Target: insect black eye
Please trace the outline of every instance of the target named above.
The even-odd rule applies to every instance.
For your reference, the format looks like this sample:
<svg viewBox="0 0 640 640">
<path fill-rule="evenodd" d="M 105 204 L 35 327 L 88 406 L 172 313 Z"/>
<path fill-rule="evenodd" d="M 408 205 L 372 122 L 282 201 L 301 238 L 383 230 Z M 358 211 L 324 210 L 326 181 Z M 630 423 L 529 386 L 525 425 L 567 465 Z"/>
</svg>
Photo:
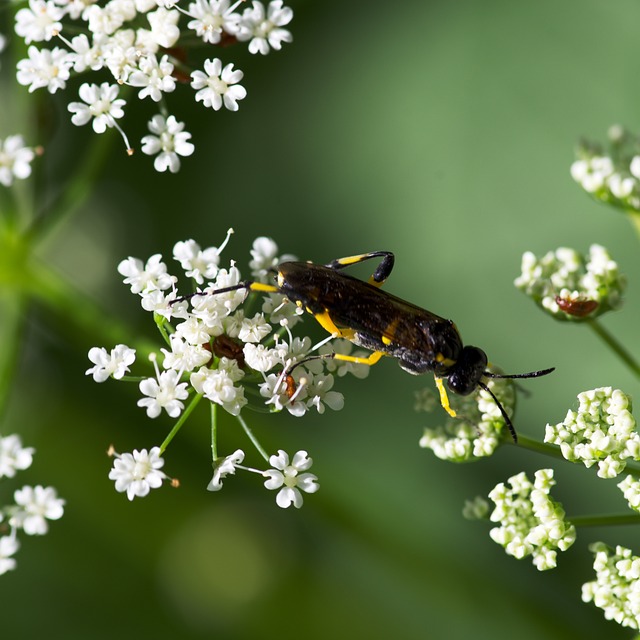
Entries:
<svg viewBox="0 0 640 640">
<path fill-rule="evenodd" d="M 483 375 L 487 365 L 487 357 L 483 350 L 476 347 L 466 346 L 462 350 L 456 363 L 452 370 L 449 374 L 447 380 L 447 384 L 451 390 L 460 395 L 467 395 L 473 392 L 477 387 L 479 382 Z"/>
</svg>

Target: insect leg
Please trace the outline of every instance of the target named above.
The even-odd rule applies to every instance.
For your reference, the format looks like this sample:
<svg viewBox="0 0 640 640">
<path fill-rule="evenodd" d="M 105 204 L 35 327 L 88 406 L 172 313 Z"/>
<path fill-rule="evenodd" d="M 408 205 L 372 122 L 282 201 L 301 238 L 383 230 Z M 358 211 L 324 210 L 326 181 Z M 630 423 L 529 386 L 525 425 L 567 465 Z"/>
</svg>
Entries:
<svg viewBox="0 0 640 640">
<path fill-rule="evenodd" d="M 354 363 L 355 364 L 363 364 L 368 366 L 372 366 L 378 362 L 385 354 L 382 352 L 376 351 L 365 357 L 353 356 L 345 354 L 335 353 L 331 353 L 308 356 L 293 365 L 287 370 L 286 375 L 291 375 L 292 371 L 299 366 L 311 361 L 318 360 L 326 360 L 331 359 Z"/>
<path fill-rule="evenodd" d="M 457 415 L 456 411 L 450 406 L 448 395 L 444 385 L 443 379 L 435 375 L 435 382 L 440 395 L 441 405 L 450 416 L 455 418 Z"/>
<path fill-rule="evenodd" d="M 245 281 L 240 283 L 219 289 L 207 292 L 198 292 L 183 296 L 171 301 L 172 304 L 193 298 L 194 296 L 201 295 L 214 295 L 231 292 L 236 290 L 245 289 L 249 291 L 254 291 L 271 293 L 280 291 L 277 286 L 253 281 Z"/>
<path fill-rule="evenodd" d="M 325 266 L 333 269 L 338 270 L 363 261 L 375 258 L 382 258 L 379 265 L 368 281 L 371 284 L 380 287 L 388 277 L 393 268 L 395 259 L 393 252 L 383 251 L 373 252 L 346 257 L 335 260 Z"/>
</svg>

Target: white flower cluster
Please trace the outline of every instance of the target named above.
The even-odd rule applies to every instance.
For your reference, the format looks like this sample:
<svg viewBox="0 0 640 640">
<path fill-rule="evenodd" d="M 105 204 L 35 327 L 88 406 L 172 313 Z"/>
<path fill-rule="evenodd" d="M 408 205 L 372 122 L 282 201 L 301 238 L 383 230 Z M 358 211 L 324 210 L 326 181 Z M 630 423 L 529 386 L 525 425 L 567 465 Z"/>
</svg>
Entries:
<svg viewBox="0 0 640 640">
<path fill-rule="evenodd" d="M 640 460 L 640 435 L 636 430 L 636 422 L 631 412 L 631 399 L 621 391 L 610 387 L 603 387 L 578 394 L 579 407 L 577 411 L 569 410 L 563 422 L 546 426 L 545 442 L 559 445 L 563 456 L 571 462 L 581 462 L 587 467 L 598 464 L 598 476 L 602 478 L 614 478 L 623 471 L 629 459 L 636 461 Z"/>
<path fill-rule="evenodd" d="M 48 530 L 48 520 L 56 520 L 62 517 L 64 510 L 64 500 L 58 498 L 55 488 L 49 487 L 26 485 L 14 492 L 14 504 L 0 506 L 0 523 L 6 522 L 10 530 L 9 534 L 0 536 L 0 575 L 15 568 L 16 564 L 14 556 L 19 548 L 18 532 L 22 531 L 25 535 L 45 535 Z M 30 447 L 23 447 L 20 437 L 16 434 L 0 437 L 0 478 L 13 478 L 17 471 L 29 468 L 33 459 L 34 449 Z"/>
<path fill-rule="evenodd" d="M 571 166 L 571 176 L 584 190 L 595 198 L 626 210 L 640 211 L 640 157 L 637 153 L 639 139 L 619 126 L 615 125 L 610 128 L 608 138 L 610 149 L 606 151 L 599 145 L 591 143 L 583 143 L 578 150 L 576 159 Z"/>
<path fill-rule="evenodd" d="M 496 403 L 486 391 L 479 389 L 468 396 L 449 395 L 450 404 L 457 414 L 456 418 L 446 417 L 444 425 L 433 427 L 426 427 L 419 442 L 420 447 L 431 449 L 438 458 L 453 462 L 466 462 L 492 455 L 502 439 L 506 426 L 504 419 Z M 509 416 L 514 414 L 516 397 L 513 382 L 509 379 L 499 379 L 491 378 L 486 381 L 487 385 L 496 396 Z M 425 401 L 422 393 L 415 407 L 425 409 Z"/>
<path fill-rule="evenodd" d="M 23 136 L 18 134 L 10 136 L 4 139 L 0 139 L 0 184 L 6 187 L 13 185 L 14 179 L 26 179 L 31 173 L 31 163 L 36 155 L 37 150 L 26 146 Z"/>
<path fill-rule="evenodd" d="M 631 550 L 621 546 L 616 547 L 615 552 L 603 543 L 599 542 L 591 545 L 590 549 L 594 554 L 594 569 L 596 573 L 596 580 L 582 584 L 582 599 L 585 603 L 592 602 L 597 607 L 603 610 L 606 619 L 616 621 L 619 625 L 636 629 L 640 629 L 640 558 L 632 554 Z"/>
<path fill-rule="evenodd" d="M 503 483 L 498 484 L 489 494 L 489 498 L 496 504 L 490 516 L 490 521 L 500 523 L 500 527 L 494 527 L 490 532 L 491 538 L 505 548 L 506 553 L 520 559 L 532 555 L 534 565 L 540 571 L 555 568 L 557 560 L 557 550 L 566 551 L 576 539 L 576 530 L 572 524 L 565 521 L 565 513 L 560 504 L 554 501 L 549 495 L 550 489 L 555 483 L 552 469 L 537 470 L 533 484 L 523 471 L 508 480 L 509 487 Z"/>
<path fill-rule="evenodd" d="M 626 286 L 626 278 L 619 273 L 618 266 L 603 246 L 593 244 L 589 250 L 589 255 L 585 256 L 570 248 L 560 248 L 555 251 L 551 251 L 539 259 L 531 252 L 525 252 L 522 258 L 521 275 L 514 281 L 514 285 L 531 298 L 544 310 L 559 320 L 580 321 L 597 317 L 610 310 L 618 309 L 622 304 L 622 295 Z"/>
<path fill-rule="evenodd" d="M 142 397 L 137 401 L 151 419 L 165 411 L 171 418 L 186 418 L 185 402 L 193 403 L 203 397 L 241 420 L 241 412 L 249 403 L 249 397 L 273 411 L 285 410 L 295 416 L 301 416 L 313 409 L 322 414 L 327 407 L 338 411 L 344 404 L 343 394 L 333 390 L 334 377 L 351 373 L 361 378 L 368 374 L 368 366 L 315 357 L 307 361 L 308 356 L 334 352 L 349 353 L 353 345 L 343 339 L 313 347 L 309 337 L 293 337 L 291 329 L 300 319 L 301 310 L 278 293 L 247 293 L 245 287 L 221 293 L 215 291 L 241 283 L 240 272 L 233 261 L 228 268 L 220 268 L 220 255 L 231 234 L 231 229 L 221 246 L 202 249 L 193 239 L 174 245 L 174 258 L 199 290 L 195 295 L 180 299 L 176 286 L 178 278 L 170 274 L 158 253 L 145 262 L 131 257 L 121 262 L 118 270 L 133 293 L 139 296 L 143 309 L 152 312 L 167 345 L 150 356 L 155 372 L 154 377 L 136 378 Z M 110 477 L 116 481 L 116 490 L 127 493 L 129 499 L 145 495 L 168 477 L 162 471 L 161 448 L 117 455 Z M 302 497 L 288 489 L 297 487 L 307 492 L 314 491 L 314 483 L 299 471 L 305 471 L 306 454 L 295 456 L 291 464 L 280 455 L 270 463 L 282 473 L 269 473 L 268 488 L 282 488 L 277 502 L 300 506 Z M 110 350 L 94 347 L 88 353 L 93 366 L 85 372 L 97 382 L 113 379 L 133 379 L 128 373 L 136 358 L 136 350 L 121 344 Z M 293 257 L 278 257 L 278 248 L 273 240 L 262 237 L 253 242 L 250 265 L 253 281 L 265 281 L 276 264 Z M 211 489 L 221 488 L 220 479 L 235 469 L 245 456 L 228 456 L 217 461 Z"/>
<path fill-rule="evenodd" d="M 231 4 L 230 0 L 28 0 L 28 6 L 16 11 L 15 32 L 28 44 L 28 57 L 17 63 L 17 80 L 31 91 L 47 89 L 51 94 L 64 89 L 72 75 L 107 71 L 113 81 L 85 82 L 79 88 L 80 101 L 72 101 L 68 106 L 73 124 L 80 126 L 91 123 L 95 133 L 103 133 L 109 128 L 116 128 L 122 135 L 129 153 L 133 153 L 126 134 L 118 122 L 125 114 L 126 99 L 119 97 L 120 85 L 128 85 L 138 90 L 137 98 L 159 104 L 160 113 L 153 116 L 149 122 L 150 134 L 141 139 L 144 154 L 155 155 L 155 170 L 177 172 L 180 166 L 180 158 L 193 154 L 194 146 L 190 141 L 191 136 L 166 106 L 166 95 L 176 91 L 177 82 L 190 80 L 195 100 L 216 111 L 223 107 L 234 112 L 248 93 L 240 83 L 244 73 L 209 52 L 193 63 L 190 58 L 211 47 L 227 45 L 233 42 L 247 42 L 250 53 L 266 54 L 293 40 L 291 33 L 285 28 L 293 18 L 293 11 L 280 0 L 272 0 L 266 7 L 258 0 L 240 12 L 241 0 Z M 48 47 L 40 44 L 58 40 L 58 46 Z M 202 69 L 194 68 L 191 64 L 202 65 Z"/>
</svg>

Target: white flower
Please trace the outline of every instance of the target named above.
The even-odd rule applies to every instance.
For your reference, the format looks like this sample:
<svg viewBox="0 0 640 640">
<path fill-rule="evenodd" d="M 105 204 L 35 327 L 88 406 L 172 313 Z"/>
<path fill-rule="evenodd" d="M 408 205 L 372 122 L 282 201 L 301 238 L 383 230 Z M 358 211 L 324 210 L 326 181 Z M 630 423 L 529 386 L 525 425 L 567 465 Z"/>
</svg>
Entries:
<svg viewBox="0 0 640 640">
<path fill-rule="evenodd" d="M 204 65 L 205 72 L 197 70 L 191 73 L 192 79 L 191 86 L 197 90 L 196 101 L 202 101 L 205 107 L 210 107 L 217 111 L 224 105 L 228 110 L 238 111 L 238 101 L 245 98 L 247 92 L 241 85 L 237 84 L 243 77 L 243 72 L 239 70 L 234 70 L 232 62 L 223 68 L 220 58 L 206 59 Z"/>
<path fill-rule="evenodd" d="M 176 242 L 173 249 L 173 258 L 180 262 L 181 266 L 185 271 L 186 276 L 194 279 L 196 283 L 203 284 L 205 280 L 211 280 L 216 277 L 218 270 L 220 250 L 216 247 L 210 247 L 202 250 L 199 244 L 193 240 Z"/>
<path fill-rule="evenodd" d="M 163 363 L 164 369 L 171 369 L 180 370 L 184 372 L 191 371 L 205 364 L 211 360 L 212 355 L 210 351 L 205 348 L 200 344 L 190 344 L 183 339 L 179 334 L 175 333 L 170 335 L 171 352 L 165 349 L 161 349 L 165 356 Z"/>
<path fill-rule="evenodd" d="M 63 516 L 65 500 L 57 497 L 56 488 L 37 485 L 36 487 L 26 486 L 19 490 L 15 491 L 14 496 L 18 509 L 10 519 L 11 526 L 23 529 L 27 535 L 45 535 L 48 530 L 47 520 L 57 520 Z"/>
<path fill-rule="evenodd" d="M 535 479 L 533 484 L 523 472 L 508 479 L 510 489 L 503 483 L 498 484 L 488 496 L 496 505 L 489 519 L 501 525 L 490 530 L 490 537 L 505 548 L 506 553 L 520 559 L 531 555 L 536 568 L 541 571 L 556 567 L 557 550 L 565 551 L 574 543 L 576 535 L 575 527 L 565 519 L 565 513 L 561 505 L 552 499 L 549 494 L 551 488 L 555 483 L 552 469 L 543 469 L 535 472 Z"/>
<path fill-rule="evenodd" d="M 179 11 L 173 10 L 169 10 L 161 7 L 154 12 L 148 13 L 147 16 L 151 29 L 151 37 L 158 45 L 165 48 L 169 48 L 174 46 L 180 37 L 180 30 L 177 25 L 180 15 Z"/>
<path fill-rule="evenodd" d="M 140 59 L 139 68 L 131 73 L 128 79 L 128 83 L 133 86 L 142 88 L 138 94 L 139 99 L 143 99 L 148 96 L 155 102 L 159 102 L 162 97 L 162 93 L 169 93 L 174 91 L 176 86 L 175 78 L 172 75 L 175 66 L 169 62 L 167 55 L 163 55 L 159 62 L 155 55 L 148 55 Z M 173 118 L 174 126 L 178 123 Z"/>
<path fill-rule="evenodd" d="M 292 42 L 292 35 L 288 30 L 281 28 L 289 24 L 293 17 L 293 11 L 287 7 L 283 7 L 283 0 L 274 0 L 269 3 L 266 13 L 264 6 L 260 1 L 254 0 L 252 8 L 246 9 L 243 13 L 240 22 L 237 37 L 240 42 L 250 40 L 249 50 L 252 54 L 259 53 L 265 55 L 269 53 L 270 47 L 280 51 L 283 42 Z"/>
<path fill-rule="evenodd" d="M 187 24 L 187 28 L 195 30 L 196 34 L 206 42 L 211 44 L 215 44 L 219 43 L 222 37 L 222 33 L 225 32 L 233 35 L 237 32 L 240 15 L 231 11 L 237 4 L 230 8 L 230 4 L 229 0 L 197 0 L 188 6 L 188 13 L 193 19 Z"/>
<path fill-rule="evenodd" d="M 203 367 L 198 371 L 191 374 L 190 379 L 191 384 L 197 393 L 203 394 L 205 398 L 220 405 L 233 416 L 238 415 L 247 402 L 242 386 L 233 385 L 245 375 L 239 368 L 236 361 L 222 356 L 219 363 L 219 369 L 215 370 Z"/>
<path fill-rule="evenodd" d="M 146 449 L 132 451 L 134 453 L 115 454 L 114 464 L 109 474 L 109 479 L 115 480 L 115 487 L 118 492 L 126 492 L 130 501 L 137 497 L 144 497 L 153 489 L 158 488 L 167 477 L 165 473 L 160 470 L 164 464 L 164 460 L 160 456 L 160 447 L 153 447 L 148 453 Z"/>
<path fill-rule="evenodd" d="M 248 343 L 243 346 L 243 352 L 246 364 L 256 371 L 267 372 L 281 362 L 280 354 L 278 350 L 269 348 L 266 345 Z"/>
<path fill-rule="evenodd" d="M 29 8 L 20 9 L 16 14 L 15 18 L 16 22 L 15 26 L 15 30 L 18 35 L 24 38 L 27 45 L 32 42 L 47 41 L 63 28 L 60 21 L 64 14 L 63 10 L 50 0 L 29 0 Z"/>
<path fill-rule="evenodd" d="M 236 465 L 243 463 L 245 453 L 239 449 L 232 454 L 228 456 L 216 459 L 214 463 L 214 473 L 212 479 L 207 487 L 207 491 L 217 491 L 222 489 L 222 479 L 230 474 L 235 474 Z"/>
<path fill-rule="evenodd" d="M 170 288 L 174 282 L 174 278 L 166 272 L 166 264 L 162 262 L 162 258 L 161 254 L 153 254 L 144 265 L 141 260 L 131 257 L 121 261 L 118 267 L 118 271 L 121 275 L 125 276 L 124 283 L 130 285 L 131 292 L 135 294 L 139 294 L 156 290 L 165 290 Z"/>
<path fill-rule="evenodd" d="M 0 537 L 0 576 L 8 571 L 15 569 L 16 563 L 15 559 L 12 556 L 19 550 L 19 542 L 15 534 L 15 528 L 10 535 Z"/>
<path fill-rule="evenodd" d="M 300 473 L 308 470 L 312 465 L 312 459 L 307 456 L 307 451 L 297 451 L 290 464 L 289 457 L 285 451 L 279 450 L 277 455 L 272 455 L 268 461 L 275 468 L 262 472 L 267 479 L 264 484 L 266 488 L 271 490 L 280 489 L 276 497 L 277 504 L 282 508 L 287 508 L 292 505 L 299 509 L 303 503 L 303 497 L 301 491 L 308 493 L 315 493 L 319 488 L 316 475 L 309 473 Z"/>
<path fill-rule="evenodd" d="M 104 133 L 107 128 L 116 126 L 115 119 L 121 118 L 124 114 L 122 107 L 126 104 L 125 100 L 117 98 L 119 91 L 118 85 L 105 82 L 100 85 L 84 83 L 80 86 L 79 95 L 83 102 L 73 102 L 68 105 L 68 109 L 73 115 L 71 119 L 76 126 L 82 126 L 92 120 L 92 125 L 95 132 L 99 134 Z"/>
<path fill-rule="evenodd" d="M 45 86 L 50 93 L 54 93 L 59 89 L 64 89 L 70 74 L 70 69 L 73 64 L 73 56 L 64 49 L 56 47 L 52 50 L 46 49 L 40 50 L 33 45 L 28 48 L 29 58 L 20 60 L 17 64 L 17 82 L 24 86 L 29 86 L 29 93 Z"/>
<path fill-rule="evenodd" d="M 32 464 L 34 449 L 30 447 L 23 447 L 21 440 L 19 435 L 13 434 L 4 437 L 0 437 L 0 478 L 5 477 L 14 477 L 17 470 L 22 470 L 26 469 Z"/>
<path fill-rule="evenodd" d="M 31 163 L 35 156 L 34 150 L 26 146 L 22 135 L 13 135 L 8 137 L 4 140 L 0 139 L 0 184 L 9 187 L 13 182 L 14 178 L 21 179 L 27 178 L 31 173 Z"/>
<path fill-rule="evenodd" d="M 105 348 L 92 347 L 87 356 L 96 365 L 85 372 L 86 375 L 92 375 L 94 380 L 99 383 L 106 381 L 110 377 L 116 379 L 120 379 L 129 371 L 129 367 L 135 360 L 135 350 L 123 344 L 118 344 L 108 354 Z"/>
<path fill-rule="evenodd" d="M 613 478 L 624 470 L 628 459 L 637 459 L 640 448 L 640 435 L 636 430 L 636 422 L 631 412 L 631 400 L 622 391 L 608 387 L 602 387 L 578 394 L 579 406 L 577 412 L 569 410 L 563 422 L 553 425 L 547 424 L 545 434 L 545 442 L 559 445 L 563 456 L 571 462 L 581 462 L 587 467 L 598 464 L 598 476 L 602 478 Z"/>
<path fill-rule="evenodd" d="M 180 122 L 172 115 L 165 119 L 163 115 L 157 114 L 149 121 L 148 127 L 153 135 L 148 135 L 142 138 L 142 152 L 148 155 L 158 154 L 154 161 L 154 168 L 160 172 L 169 171 L 176 174 L 180 167 L 180 156 L 190 156 L 194 151 L 194 146 L 190 141 L 191 133 L 184 131 L 184 123 Z"/>
<path fill-rule="evenodd" d="M 80 34 L 72 39 L 71 44 L 73 49 L 68 55 L 69 60 L 73 67 L 74 71 L 80 73 L 90 69 L 95 71 L 101 69 L 104 64 L 104 60 L 101 48 L 95 41 L 90 42 L 86 34 Z"/>
<path fill-rule="evenodd" d="M 159 416 L 163 407 L 170 417 L 175 418 L 179 417 L 184 407 L 183 401 L 188 397 L 187 382 L 179 383 L 181 372 L 174 370 L 169 370 L 161 373 L 156 370 L 156 378 L 146 378 L 140 382 L 139 389 L 147 397 L 138 400 L 137 405 L 141 407 L 146 407 L 148 417 L 155 418 Z"/>
<path fill-rule="evenodd" d="M 315 407 L 319 414 L 324 413 L 325 408 L 325 404 L 334 410 L 341 410 L 344 405 L 344 398 L 343 394 L 331 390 L 334 383 L 334 378 L 331 374 L 323 375 L 313 375 L 309 374 L 310 379 L 307 390 L 307 394 L 309 398 L 307 401 L 307 407 Z"/>
<path fill-rule="evenodd" d="M 590 550 L 595 554 L 593 567 L 596 574 L 596 580 L 583 584 L 582 589 L 582 601 L 587 602 L 593 602 L 595 606 L 603 610 L 606 619 L 615 621 L 622 626 L 640 630 L 640 600 L 638 596 L 640 592 L 640 558 L 633 555 L 631 550 L 621 546 L 616 546 L 615 551 L 602 543 L 598 542 L 590 545 Z"/>
</svg>

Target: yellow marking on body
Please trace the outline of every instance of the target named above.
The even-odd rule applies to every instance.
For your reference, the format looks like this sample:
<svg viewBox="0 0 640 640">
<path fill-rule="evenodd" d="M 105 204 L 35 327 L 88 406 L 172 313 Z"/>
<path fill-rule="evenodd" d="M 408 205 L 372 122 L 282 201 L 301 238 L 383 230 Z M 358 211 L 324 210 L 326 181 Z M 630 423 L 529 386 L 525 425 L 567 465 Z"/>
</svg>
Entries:
<svg viewBox="0 0 640 640">
<path fill-rule="evenodd" d="M 392 343 L 397 328 L 400 320 L 399 316 L 385 327 L 381 340 L 382 339 L 383 344 L 388 345 Z"/>
<path fill-rule="evenodd" d="M 274 285 L 256 282 L 252 282 L 248 287 L 251 291 L 255 291 L 272 293 L 276 293 L 280 291 L 278 287 Z"/>
<path fill-rule="evenodd" d="M 458 414 L 450 406 L 448 397 L 446 389 L 445 390 L 443 379 L 435 375 L 435 382 L 439 392 L 440 396 L 441 405 L 450 416 L 455 418 Z"/>
<path fill-rule="evenodd" d="M 456 361 L 452 359 L 448 358 L 447 358 L 441 353 L 437 353 L 435 357 L 436 362 L 440 363 L 438 364 L 443 364 L 447 367 L 452 367 L 455 363 Z"/>
<path fill-rule="evenodd" d="M 384 281 L 376 281 L 373 276 L 370 276 L 367 282 L 372 285 L 379 288 L 380 287 L 383 285 Z"/>
</svg>

